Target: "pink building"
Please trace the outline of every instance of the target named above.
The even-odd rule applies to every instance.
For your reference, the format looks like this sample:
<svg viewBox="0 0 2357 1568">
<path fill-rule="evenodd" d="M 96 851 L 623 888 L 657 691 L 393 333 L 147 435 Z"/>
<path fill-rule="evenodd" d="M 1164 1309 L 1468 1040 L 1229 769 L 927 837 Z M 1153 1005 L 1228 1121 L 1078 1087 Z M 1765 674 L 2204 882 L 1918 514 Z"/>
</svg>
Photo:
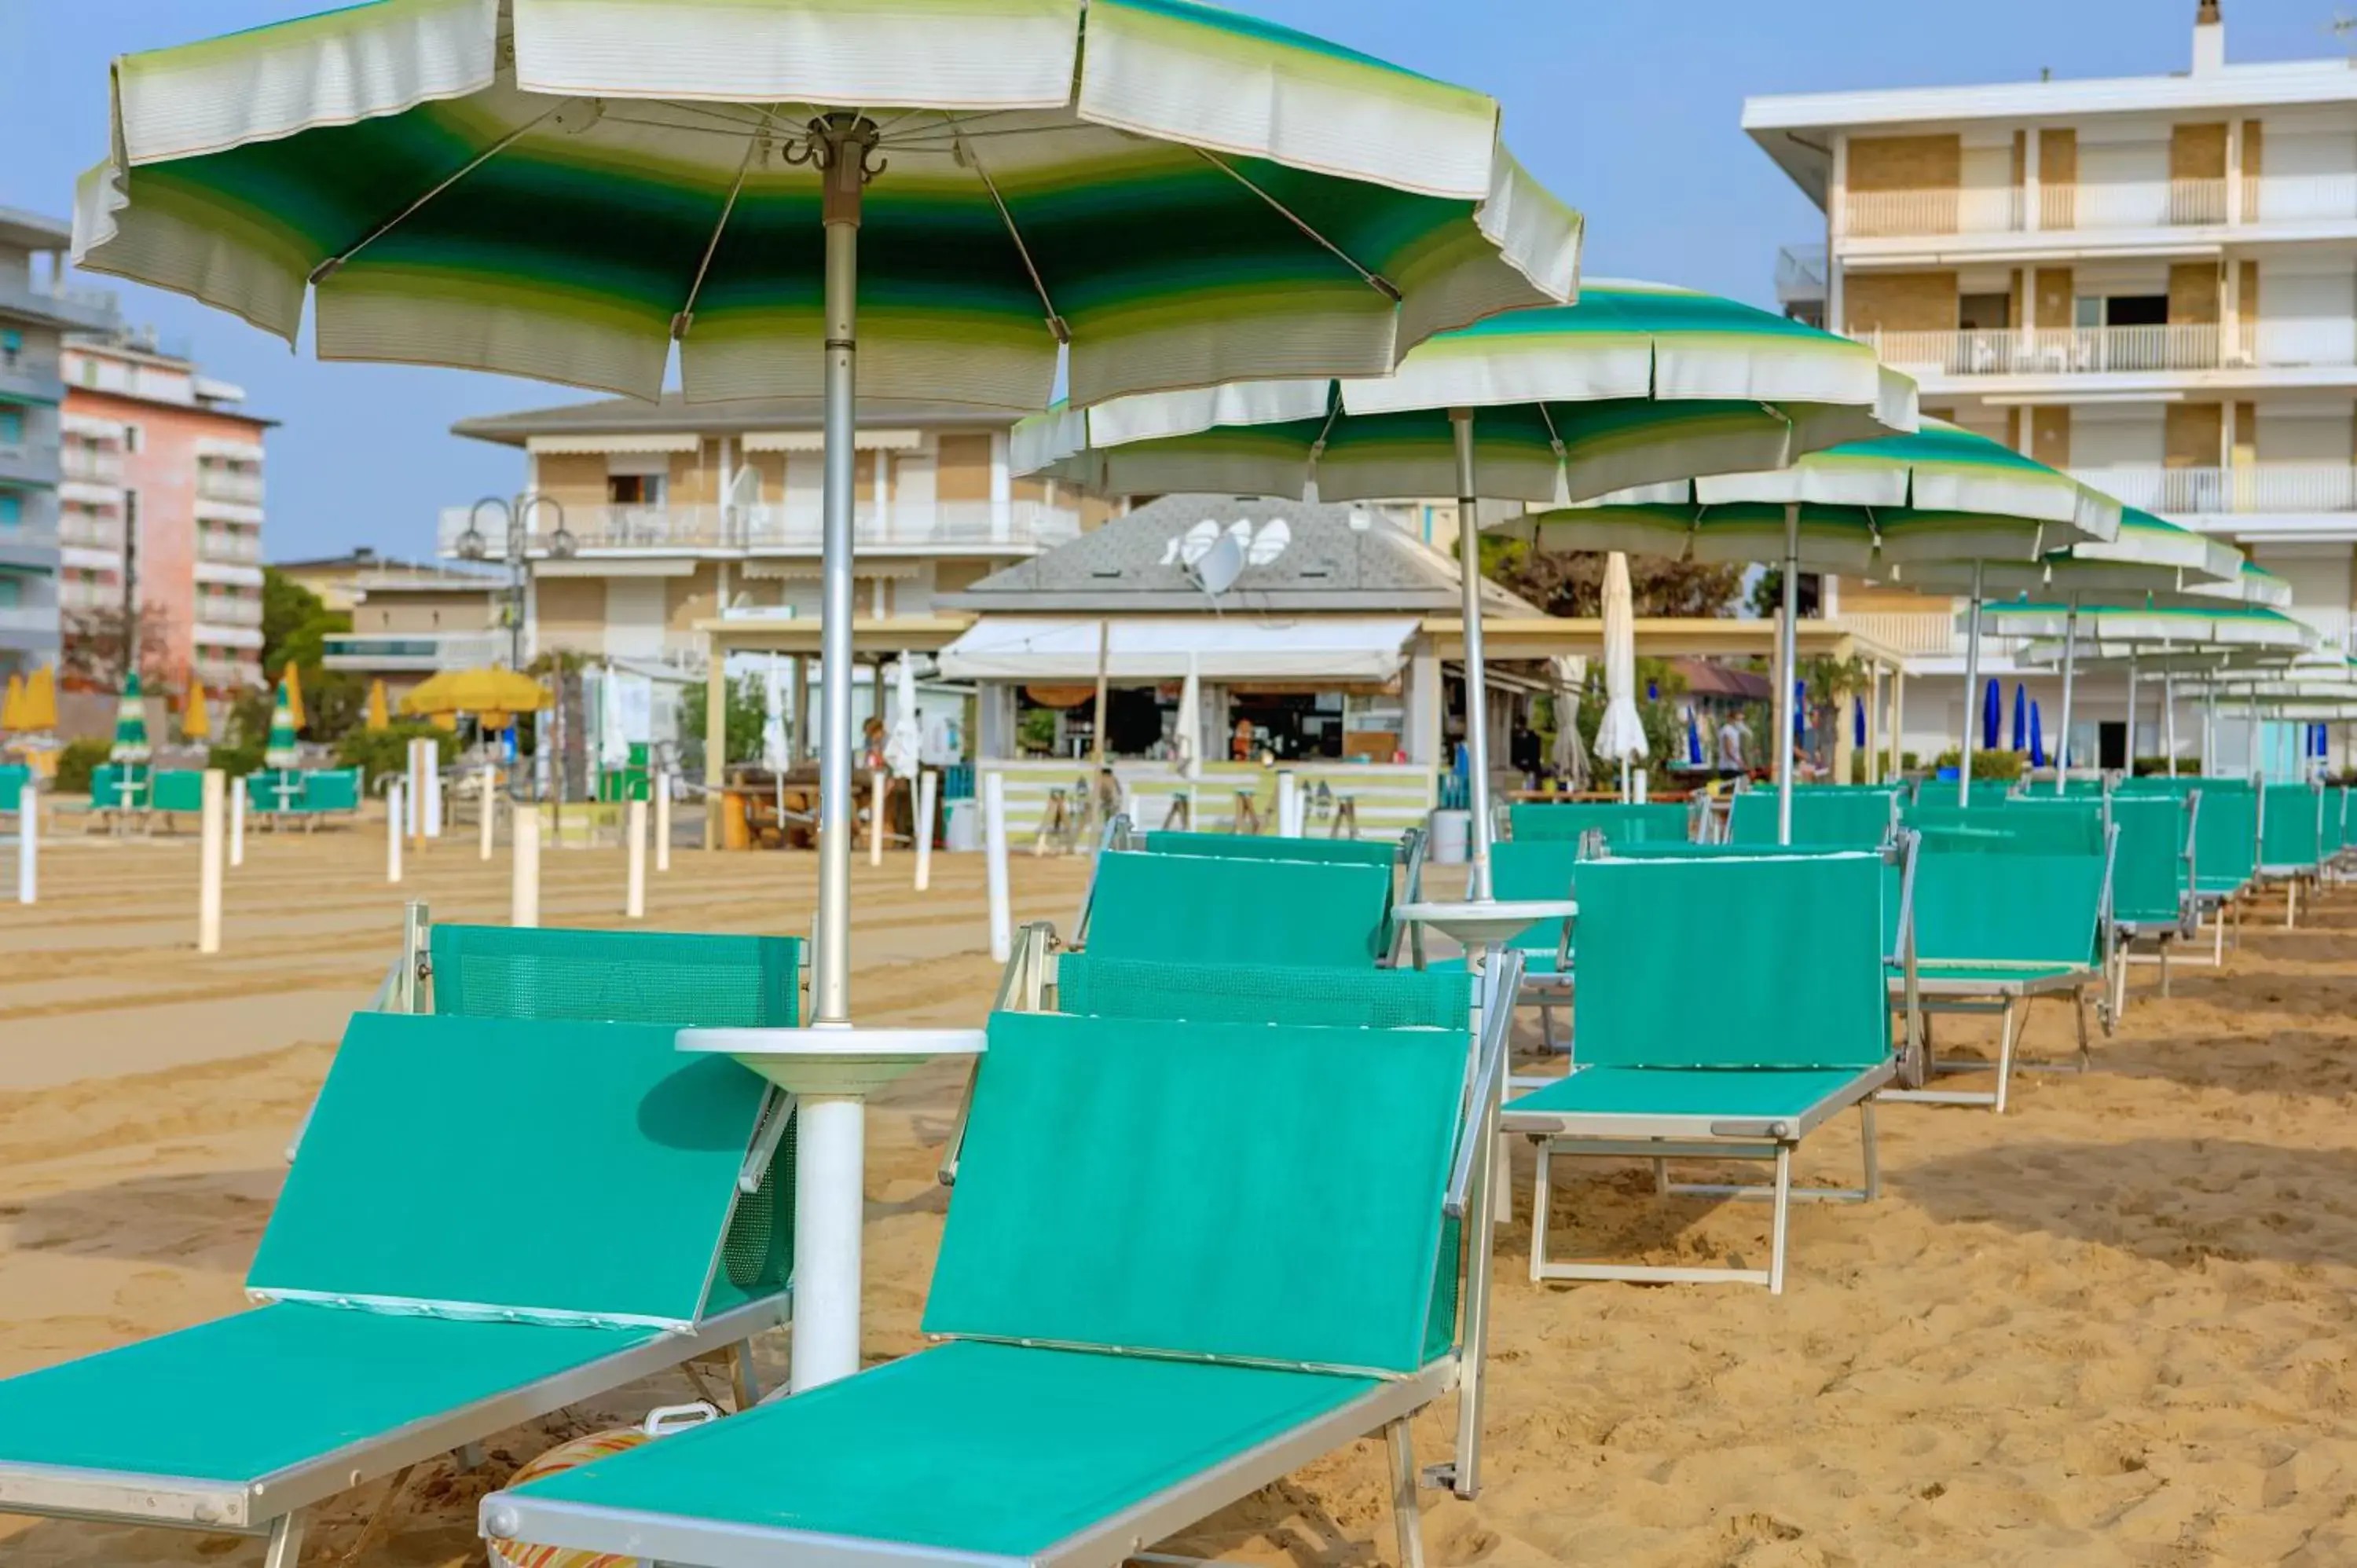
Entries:
<svg viewBox="0 0 2357 1568">
<path fill-rule="evenodd" d="M 78 627 L 87 628 L 93 612 L 119 616 L 124 599 L 125 542 L 137 596 L 163 649 L 145 650 L 145 662 L 177 690 L 193 676 L 215 693 L 260 683 L 264 434 L 275 423 L 242 413 L 242 389 L 205 377 L 186 357 L 158 351 L 151 337 L 69 338 L 63 356 L 66 395 L 60 460 L 60 604 L 67 662 L 71 666 Z"/>
</svg>

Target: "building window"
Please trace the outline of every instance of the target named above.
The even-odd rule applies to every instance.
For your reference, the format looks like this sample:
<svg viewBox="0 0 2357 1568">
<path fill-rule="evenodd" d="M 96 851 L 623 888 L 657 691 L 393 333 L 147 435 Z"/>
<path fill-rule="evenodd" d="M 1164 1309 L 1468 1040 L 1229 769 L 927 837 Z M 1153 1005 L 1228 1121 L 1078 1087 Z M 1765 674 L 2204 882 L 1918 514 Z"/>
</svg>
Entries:
<svg viewBox="0 0 2357 1568">
<path fill-rule="evenodd" d="M 0 529 L 14 529 L 21 525 L 23 514 L 22 495 L 17 491 L 0 489 Z"/>
<path fill-rule="evenodd" d="M 0 364 L 14 365 L 23 354 L 24 339 L 21 331 L 12 328 L 0 328 Z"/>
<path fill-rule="evenodd" d="M 10 574 L 0 573 L 0 608 L 14 608 L 21 607 L 25 601 L 22 577 Z"/>
<path fill-rule="evenodd" d="M 136 454 L 142 450 L 143 441 L 143 428 L 137 424 L 126 424 L 124 428 L 124 446 L 126 453 Z"/>
<path fill-rule="evenodd" d="M 610 504 L 657 506 L 663 504 L 666 475 L 614 474 L 608 476 L 608 499 Z"/>
<path fill-rule="evenodd" d="M 21 411 L 13 407 L 0 406 L 0 445 L 15 446 L 22 442 L 24 435 L 24 418 Z"/>
</svg>

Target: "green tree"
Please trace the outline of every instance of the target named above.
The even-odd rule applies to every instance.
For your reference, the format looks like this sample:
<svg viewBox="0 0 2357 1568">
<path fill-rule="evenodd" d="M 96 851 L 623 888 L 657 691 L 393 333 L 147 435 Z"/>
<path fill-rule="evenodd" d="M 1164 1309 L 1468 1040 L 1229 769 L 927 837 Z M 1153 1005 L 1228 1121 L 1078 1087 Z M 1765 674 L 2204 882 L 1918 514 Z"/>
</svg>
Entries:
<svg viewBox="0 0 2357 1568">
<path fill-rule="evenodd" d="M 1525 542 L 1492 534 L 1482 537 L 1483 570 L 1489 578 L 1554 616 L 1591 618 L 1601 614 L 1606 553 L 1540 552 Z M 1641 618 L 1717 618 L 1730 614 L 1739 592 L 1743 569 L 1738 565 L 1704 564 L 1634 554 L 1629 556 L 1633 607 Z"/>
<path fill-rule="evenodd" d="M 241 693 L 232 705 L 231 730 L 243 743 L 252 744 L 266 735 L 276 684 L 290 663 L 298 670 L 303 692 L 307 736 L 316 740 L 333 741 L 357 726 L 364 714 L 365 685 L 354 675 L 324 668 L 326 637 L 351 630 L 350 614 L 328 609 L 316 593 L 274 568 L 264 567 L 262 598 L 263 642 L 261 660 L 266 687 L 260 693 Z"/>
<path fill-rule="evenodd" d="M 725 696 L 725 720 L 726 727 L 726 762 L 731 765 L 754 763 L 761 760 L 766 711 L 763 680 L 758 674 L 748 674 L 726 685 Z M 699 691 L 679 710 L 679 734 L 683 741 L 693 741 L 700 747 L 707 741 L 705 704 Z"/>
</svg>

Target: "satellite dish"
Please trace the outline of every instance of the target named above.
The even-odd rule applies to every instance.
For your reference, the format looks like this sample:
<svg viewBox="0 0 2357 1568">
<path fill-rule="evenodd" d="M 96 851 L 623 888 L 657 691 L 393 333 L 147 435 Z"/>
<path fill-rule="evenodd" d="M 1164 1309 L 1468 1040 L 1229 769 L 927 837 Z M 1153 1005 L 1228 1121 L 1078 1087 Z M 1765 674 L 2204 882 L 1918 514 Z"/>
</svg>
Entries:
<svg viewBox="0 0 2357 1568">
<path fill-rule="evenodd" d="M 1208 595 L 1216 597 L 1228 590 L 1241 575 L 1246 563 L 1243 544 L 1232 533 L 1222 533 L 1193 565 L 1193 571 L 1199 584 Z"/>
</svg>

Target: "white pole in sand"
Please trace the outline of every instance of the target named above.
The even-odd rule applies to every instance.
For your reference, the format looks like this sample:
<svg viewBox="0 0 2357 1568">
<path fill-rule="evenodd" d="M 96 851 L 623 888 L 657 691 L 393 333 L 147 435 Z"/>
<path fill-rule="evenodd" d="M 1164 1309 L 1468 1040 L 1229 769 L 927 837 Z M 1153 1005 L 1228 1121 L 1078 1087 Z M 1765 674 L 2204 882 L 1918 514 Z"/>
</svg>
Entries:
<svg viewBox="0 0 2357 1568">
<path fill-rule="evenodd" d="M 423 829 L 425 836 L 430 839 L 440 839 L 444 827 L 444 793 L 437 742 L 427 739 L 419 741 L 421 774 L 424 785 L 423 808 Z"/>
<path fill-rule="evenodd" d="M 539 869 L 540 822 L 534 802 L 522 802 L 514 806 L 511 828 L 511 926 L 518 928 L 533 928 L 539 926 Z"/>
<path fill-rule="evenodd" d="M 628 862 L 625 917 L 630 919 L 644 918 L 647 839 L 649 820 L 648 801 L 633 798 L 627 802 Z"/>
<path fill-rule="evenodd" d="M 1008 855 L 1003 774 L 992 770 L 983 776 L 990 951 L 994 962 L 1005 964 L 1012 952 L 1012 929 L 1008 882 Z"/>
<path fill-rule="evenodd" d="M 671 869 L 672 832 L 672 792 L 668 773 L 659 772 L 652 777 L 652 792 L 654 799 L 655 871 L 665 874 Z"/>
<path fill-rule="evenodd" d="M 495 768 L 487 762 L 481 770 L 480 782 L 480 819 L 479 826 L 479 861 L 488 862 L 494 856 L 495 814 L 498 803 Z"/>
<path fill-rule="evenodd" d="M 1300 799 L 1297 776 L 1291 770 L 1280 770 L 1278 774 L 1277 824 L 1278 836 L 1286 838 L 1300 837 Z"/>
<path fill-rule="evenodd" d="M 408 740 L 404 784 L 402 797 L 404 807 L 404 831 L 414 838 L 422 839 L 424 832 L 424 803 L 423 771 L 420 757 L 421 741 L 414 737 Z"/>
<path fill-rule="evenodd" d="M 221 937 L 224 839 L 225 773 L 219 768 L 208 768 L 202 773 L 200 793 L 200 861 L 199 952 L 211 955 L 221 950 Z"/>
<path fill-rule="evenodd" d="M 872 774 L 869 859 L 871 866 L 881 866 L 885 828 L 885 816 L 888 775 L 882 769 Z"/>
<path fill-rule="evenodd" d="M 243 861 L 244 826 L 249 790 L 247 779 L 240 778 L 230 782 L 230 830 L 228 863 L 231 868 L 242 867 Z"/>
<path fill-rule="evenodd" d="M 388 884 L 399 884 L 402 879 L 402 848 L 409 795 L 401 779 L 389 782 L 387 795 L 388 832 L 387 837 L 386 873 Z"/>
<path fill-rule="evenodd" d="M 18 835 L 17 900 L 20 905 L 32 906 L 37 902 L 38 882 L 38 806 L 36 787 L 28 780 L 20 787 L 17 802 L 19 832 Z"/>
<path fill-rule="evenodd" d="M 920 892 L 929 890 L 931 865 L 939 776 L 938 770 L 925 769 L 920 772 L 918 783 L 918 802 L 915 820 L 914 843 L 915 858 L 914 888 Z"/>
</svg>

